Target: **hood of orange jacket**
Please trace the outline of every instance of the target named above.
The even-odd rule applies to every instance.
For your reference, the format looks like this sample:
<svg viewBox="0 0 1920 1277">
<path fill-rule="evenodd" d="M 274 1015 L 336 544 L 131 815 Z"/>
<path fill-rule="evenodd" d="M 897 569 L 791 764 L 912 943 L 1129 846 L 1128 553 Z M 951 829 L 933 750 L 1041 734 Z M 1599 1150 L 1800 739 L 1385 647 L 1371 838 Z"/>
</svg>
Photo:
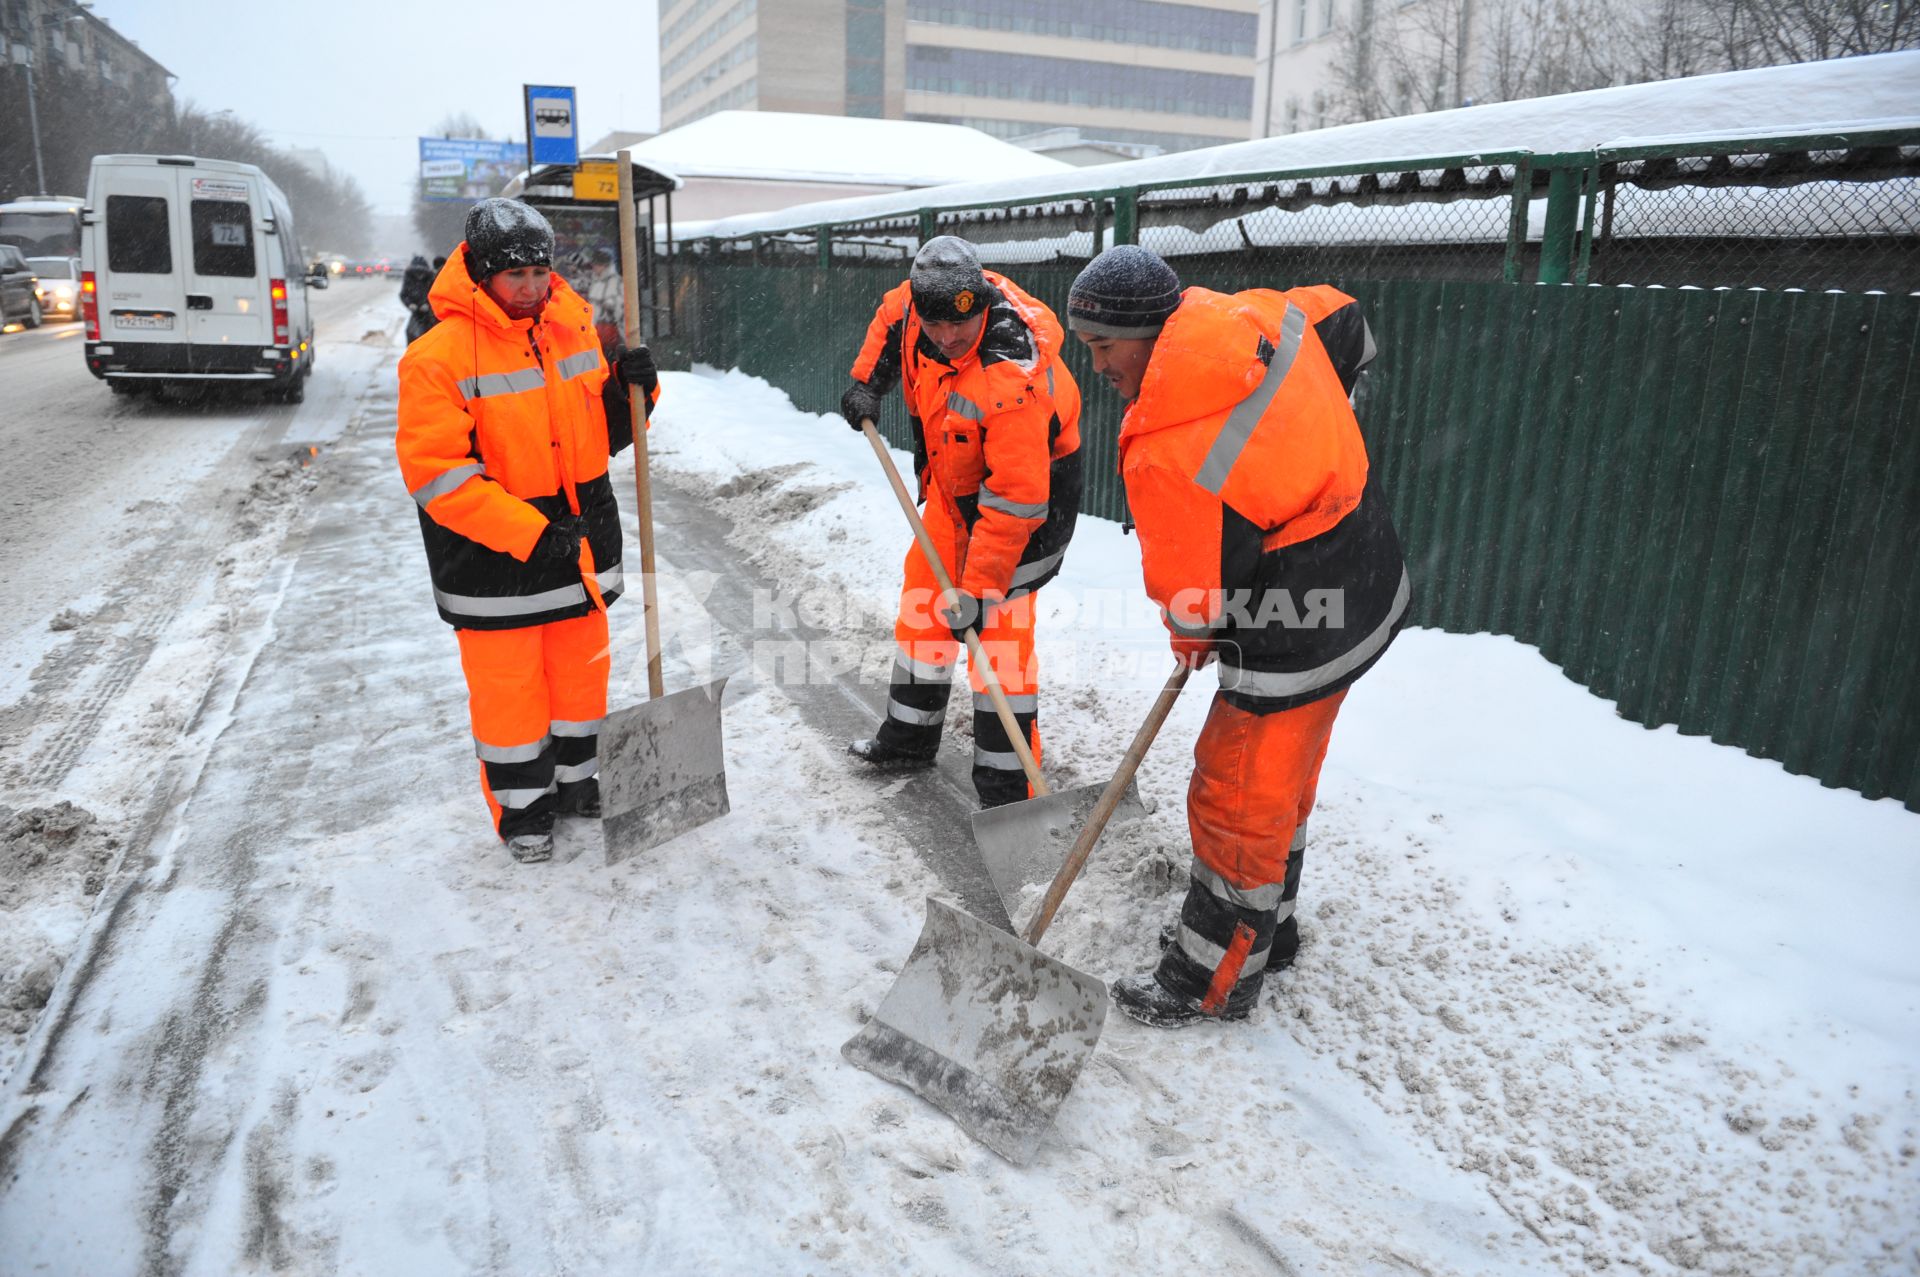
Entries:
<svg viewBox="0 0 1920 1277">
<path fill-rule="evenodd" d="M 1136 397 L 1125 413 L 1121 435 L 1123 448 L 1127 439 L 1232 409 L 1257 388 L 1268 370 L 1257 354 L 1261 337 L 1279 330 L 1288 305 L 1285 295 L 1265 289 L 1226 295 L 1200 287 L 1185 288 L 1181 304 L 1164 326 Z"/>
<path fill-rule="evenodd" d="M 561 322 L 591 322 L 592 308 L 556 271 L 550 275 L 551 290 L 544 308 L 538 316 L 520 319 L 511 319 L 479 282 L 473 280 L 467 268 L 467 246 L 464 240 L 450 256 L 435 279 L 429 294 L 429 302 L 437 318 L 466 317 L 477 323 L 499 328 L 529 328 L 535 323 L 552 319 Z M 557 305 L 560 311 L 549 314 Z"/>
</svg>

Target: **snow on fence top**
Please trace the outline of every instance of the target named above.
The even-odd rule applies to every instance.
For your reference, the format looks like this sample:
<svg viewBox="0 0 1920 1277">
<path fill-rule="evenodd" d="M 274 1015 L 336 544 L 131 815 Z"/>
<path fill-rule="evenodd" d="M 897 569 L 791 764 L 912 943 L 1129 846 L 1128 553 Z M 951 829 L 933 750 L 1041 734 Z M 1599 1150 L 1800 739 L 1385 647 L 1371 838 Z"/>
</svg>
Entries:
<svg viewBox="0 0 1920 1277">
<path fill-rule="evenodd" d="M 959 125 L 779 112 L 729 110 L 718 112 L 629 147 L 634 160 L 688 178 L 720 178 L 843 183 L 921 188 L 993 178 L 1026 178 L 1078 172 L 1072 165 L 1010 144 L 978 130 Z"/>
<path fill-rule="evenodd" d="M 919 210 L 1022 204 L 1146 186 L 1221 183 L 1254 175 L 1340 166 L 1373 166 L 1382 171 L 1429 166 L 1435 158 L 1591 151 L 1627 138 L 1648 138 L 1685 120 L 1694 139 L 1756 138 L 1888 127 L 1910 119 L 1920 98 L 1920 51 L 1900 52 L 1619 87 L 1369 122 L 1043 176 L 1010 176 L 920 190 L 813 203 L 677 227 L 680 239 L 728 239 L 911 216 Z M 740 113 L 753 122 L 761 113 Z"/>
</svg>

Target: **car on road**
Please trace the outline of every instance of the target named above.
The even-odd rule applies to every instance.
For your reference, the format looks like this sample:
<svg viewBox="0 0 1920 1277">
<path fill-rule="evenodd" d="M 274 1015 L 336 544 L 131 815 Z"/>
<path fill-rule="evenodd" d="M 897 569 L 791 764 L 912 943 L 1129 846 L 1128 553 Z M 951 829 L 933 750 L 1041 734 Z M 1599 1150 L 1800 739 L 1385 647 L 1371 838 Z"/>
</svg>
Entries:
<svg viewBox="0 0 1920 1277">
<path fill-rule="evenodd" d="M 308 266 L 286 195 L 254 165 L 195 156 L 95 155 L 83 218 L 80 289 L 86 366 L 118 394 L 167 385 L 253 384 L 274 401 L 300 402 L 313 362 L 314 321 L 308 303 Z"/>
<path fill-rule="evenodd" d="M 36 327 L 41 323 L 42 311 L 38 295 L 39 281 L 34 271 L 18 248 L 12 245 L 0 244 L 0 328 L 17 322 L 28 328 Z"/>
<path fill-rule="evenodd" d="M 80 262 L 77 256 L 67 257 L 31 257 L 27 259 L 39 279 L 38 298 L 44 316 L 77 319 L 80 314 Z"/>
</svg>

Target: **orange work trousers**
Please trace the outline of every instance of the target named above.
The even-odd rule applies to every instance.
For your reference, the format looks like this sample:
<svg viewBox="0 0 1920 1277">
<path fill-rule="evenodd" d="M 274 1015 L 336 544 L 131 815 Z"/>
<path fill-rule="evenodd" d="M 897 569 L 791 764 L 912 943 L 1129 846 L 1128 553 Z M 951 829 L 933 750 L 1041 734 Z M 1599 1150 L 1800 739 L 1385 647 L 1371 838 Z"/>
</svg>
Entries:
<svg viewBox="0 0 1920 1277">
<path fill-rule="evenodd" d="M 1164 950 L 1154 976 L 1163 987 L 1197 1001 L 1208 1014 L 1242 1014 L 1257 995 L 1264 973 L 1290 965 L 1298 945 L 1298 926 L 1294 916 L 1306 830 L 1334 723 L 1345 696 L 1345 691 L 1292 709 L 1261 715 L 1235 708 L 1217 693 L 1195 748 L 1195 766 L 1189 785 L 1188 816 L 1193 852 L 1188 890 L 1171 943 Z"/>
<path fill-rule="evenodd" d="M 503 631 L 456 630 L 468 687 L 470 716 L 485 798 L 499 836 L 551 832 L 556 812 L 570 810 L 585 795 L 597 792 L 597 741 L 607 705 L 610 659 L 606 613 L 597 609 L 582 617 Z"/>
<path fill-rule="evenodd" d="M 940 615 L 940 589 L 916 539 L 904 559 L 902 596 L 894 630 L 898 651 L 881 740 L 912 752 L 930 754 L 937 750 L 959 645 Z M 987 608 L 980 630 L 982 647 L 1037 761 L 1041 755 L 1038 713 L 1038 666 L 1034 646 L 1035 597 L 1030 591 Z M 973 694 L 974 755 L 973 780 L 984 806 L 1029 798 L 1029 787 L 1017 754 L 985 688 L 983 674 L 969 662 L 969 680 Z M 960 579 L 965 535 L 941 501 L 928 501 L 923 518 L 951 579 Z"/>
</svg>

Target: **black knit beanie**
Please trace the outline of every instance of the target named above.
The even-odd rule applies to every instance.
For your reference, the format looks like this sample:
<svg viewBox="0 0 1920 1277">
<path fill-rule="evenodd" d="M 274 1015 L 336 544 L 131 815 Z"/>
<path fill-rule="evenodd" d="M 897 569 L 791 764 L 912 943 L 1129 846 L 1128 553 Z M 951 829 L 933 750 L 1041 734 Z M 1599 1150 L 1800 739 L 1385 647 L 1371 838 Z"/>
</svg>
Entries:
<svg viewBox="0 0 1920 1277">
<path fill-rule="evenodd" d="M 1120 245 L 1102 251 L 1077 276 L 1069 292 L 1067 321 L 1069 329 L 1092 336 L 1125 339 L 1155 337 L 1181 302 L 1181 284 L 1175 271 L 1155 253 L 1135 245 Z"/>
<path fill-rule="evenodd" d="M 923 320 L 955 322 L 980 314 L 1000 297 L 987 282 L 973 245 L 955 236 L 943 235 L 928 239 L 915 256 L 910 273 L 911 294 L 915 310 Z"/>
<path fill-rule="evenodd" d="M 465 220 L 464 235 L 467 246 L 469 275 L 479 284 L 502 270 L 533 266 L 552 266 L 555 240 L 552 227 L 542 214 L 530 206 L 515 200 L 495 197 L 480 201 L 471 208 Z"/>
</svg>

